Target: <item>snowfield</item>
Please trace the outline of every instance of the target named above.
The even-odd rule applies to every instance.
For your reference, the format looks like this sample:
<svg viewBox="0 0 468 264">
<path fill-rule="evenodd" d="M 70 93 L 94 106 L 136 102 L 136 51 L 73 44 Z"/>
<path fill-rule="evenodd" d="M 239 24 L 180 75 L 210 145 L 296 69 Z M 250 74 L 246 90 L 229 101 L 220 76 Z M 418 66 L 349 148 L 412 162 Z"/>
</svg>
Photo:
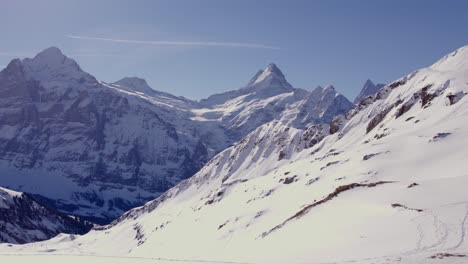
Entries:
<svg viewBox="0 0 468 264">
<path fill-rule="evenodd" d="M 419 70 L 383 87 L 376 95 L 363 99 L 350 113 L 339 118 L 338 130 L 326 125 L 313 125 L 303 129 L 291 127 L 281 122 L 274 121 L 259 127 L 239 142 L 215 156 L 194 176 L 180 183 L 156 199 L 128 212 L 108 226 L 96 228 L 82 236 L 62 234 L 48 241 L 22 245 L 0 245 L 0 261 L 10 263 L 42 262 L 47 263 L 345 263 L 468 263 L 468 242 L 466 238 L 468 223 L 468 151 L 468 45 L 448 55 L 430 67 Z"/>
</svg>

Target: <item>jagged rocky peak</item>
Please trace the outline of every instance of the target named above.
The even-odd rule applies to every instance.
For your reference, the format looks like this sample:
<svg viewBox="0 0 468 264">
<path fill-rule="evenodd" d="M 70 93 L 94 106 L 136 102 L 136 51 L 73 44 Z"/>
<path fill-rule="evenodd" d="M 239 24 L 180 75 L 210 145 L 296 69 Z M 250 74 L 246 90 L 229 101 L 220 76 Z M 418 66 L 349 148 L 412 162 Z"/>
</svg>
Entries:
<svg viewBox="0 0 468 264">
<path fill-rule="evenodd" d="M 112 84 L 127 88 L 137 92 L 147 93 L 148 92 L 154 92 L 154 90 L 147 84 L 146 80 L 138 77 L 125 77 L 120 80 Z"/>
<path fill-rule="evenodd" d="M 332 100 L 336 97 L 341 95 L 336 91 L 334 86 L 332 85 L 328 85 L 323 89 L 322 94 L 322 100 Z"/>
<path fill-rule="evenodd" d="M 250 81 L 246 87 L 258 86 L 274 88 L 276 87 L 293 88 L 287 81 L 284 75 L 280 69 L 274 63 L 270 63 L 265 69 L 259 71 Z"/>
<path fill-rule="evenodd" d="M 284 79 L 285 79 L 284 75 L 278 67 L 274 63 L 270 63 L 265 69 L 261 70 L 259 70 L 255 76 L 250 80 L 249 85 L 257 83 L 262 81 L 267 77 L 271 75 Z"/>
<path fill-rule="evenodd" d="M 323 93 L 327 93 L 332 92 L 336 93 L 335 87 L 332 85 L 328 85 L 323 89 Z"/>
<path fill-rule="evenodd" d="M 375 84 L 369 79 L 367 79 L 366 82 L 365 82 L 363 87 L 365 87 L 374 86 Z"/>
<path fill-rule="evenodd" d="M 33 79 L 41 82 L 45 86 L 51 86 L 55 87 L 60 86 L 73 86 L 87 84 L 92 84 L 97 82 L 93 76 L 83 71 L 78 64 L 73 59 L 66 57 L 58 47 L 50 47 L 40 52 L 33 59 L 27 58 L 21 61 L 24 72 L 29 79 Z"/>
<path fill-rule="evenodd" d="M 245 100 L 248 101 L 255 99 L 264 99 L 285 93 L 293 92 L 295 89 L 289 84 L 281 70 L 273 63 L 270 63 L 267 67 L 259 71 L 255 75 L 247 84 L 247 85 L 239 89 L 212 95 L 207 98 L 200 101 L 201 105 L 207 107 L 211 107 L 215 105 L 220 105 L 240 96 L 250 94 Z"/>
<path fill-rule="evenodd" d="M 316 87 L 311 93 L 311 97 L 313 97 L 319 99 L 325 96 L 330 97 L 334 97 L 339 95 L 339 93 L 338 93 L 333 85 L 328 85 L 324 87 L 320 86 Z"/>
<path fill-rule="evenodd" d="M 385 84 L 380 84 L 382 83 L 375 84 L 369 79 L 367 79 L 362 88 L 361 91 L 354 101 L 355 104 L 359 103 L 361 100 L 369 96 L 373 95 L 378 92 L 381 88 L 385 86 Z"/>
</svg>

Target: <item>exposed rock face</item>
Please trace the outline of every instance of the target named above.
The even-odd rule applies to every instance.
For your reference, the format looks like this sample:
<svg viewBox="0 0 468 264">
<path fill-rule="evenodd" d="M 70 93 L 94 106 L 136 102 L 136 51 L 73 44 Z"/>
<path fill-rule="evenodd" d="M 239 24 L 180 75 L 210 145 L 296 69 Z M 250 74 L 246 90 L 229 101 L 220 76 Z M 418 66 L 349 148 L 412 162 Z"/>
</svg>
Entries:
<svg viewBox="0 0 468 264">
<path fill-rule="evenodd" d="M 78 218 L 66 215 L 44 206 L 29 195 L 22 193 L 14 192 L 0 187 L 0 243 L 4 242 L 9 243 L 26 243 L 48 239 L 61 233 L 76 234 L 85 234 L 92 226 L 91 224 Z"/>
</svg>

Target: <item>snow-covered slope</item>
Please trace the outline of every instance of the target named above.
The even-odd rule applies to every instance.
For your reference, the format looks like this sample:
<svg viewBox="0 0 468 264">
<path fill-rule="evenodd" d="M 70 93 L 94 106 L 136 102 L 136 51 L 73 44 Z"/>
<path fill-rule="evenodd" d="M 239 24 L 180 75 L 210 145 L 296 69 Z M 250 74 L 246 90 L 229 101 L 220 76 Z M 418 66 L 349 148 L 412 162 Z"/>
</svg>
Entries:
<svg viewBox="0 0 468 264">
<path fill-rule="evenodd" d="M 26 243 L 49 239 L 61 233 L 78 234 L 84 234 L 93 226 L 75 217 L 68 216 L 43 206 L 35 200 L 29 195 L 9 190 L 4 188 L 0 188 L 0 243 L 4 242 L 9 243 Z"/>
<path fill-rule="evenodd" d="M 376 94 L 362 101 L 348 115 L 336 117 L 330 126 L 320 125 L 311 126 L 306 130 L 286 126 L 280 122 L 273 122 L 259 127 L 241 141 L 217 155 L 193 177 L 182 182 L 152 202 L 130 211 L 108 226 L 96 229 L 72 241 L 64 242 L 67 236 L 61 236 L 46 242 L 11 248 L 0 247 L 0 251 L 14 253 L 19 251 L 34 254 L 42 250 L 52 250 L 61 255 L 74 255 L 121 256 L 123 260 L 151 259 L 155 260 L 222 263 L 229 262 L 258 263 L 466 263 L 468 253 L 468 242 L 466 238 L 468 222 L 467 164 L 468 132 L 468 46 L 448 55 L 430 67 L 419 70 L 384 87 Z"/>
<path fill-rule="evenodd" d="M 381 83 L 375 84 L 369 79 L 364 83 L 363 87 L 357 97 L 355 98 L 354 103 L 356 104 L 358 103 L 365 98 L 369 96 L 373 95 L 377 92 L 383 87 L 386 85 L 384 84 L 379 84 Z"/>
</svg>

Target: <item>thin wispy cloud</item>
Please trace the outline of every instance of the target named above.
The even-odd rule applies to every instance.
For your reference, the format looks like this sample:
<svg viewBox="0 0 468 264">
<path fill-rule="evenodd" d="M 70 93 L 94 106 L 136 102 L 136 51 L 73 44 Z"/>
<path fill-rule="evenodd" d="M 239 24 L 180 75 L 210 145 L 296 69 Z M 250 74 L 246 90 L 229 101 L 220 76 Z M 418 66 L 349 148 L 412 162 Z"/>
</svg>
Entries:
<svg viewBox="0 0 468 264">
<path fill-rule="evenodd" d="M 174 41 L 160 40 L 150 41 L 138 40 L 120 39 L 108 38 L 96 37 L 84 36 L 70 35 L 66 35 L 66 37 L 74 39 L 103 41 L 120 43 L 137 44 L 155 45 L 162 46 L 189 46 L 212 47 L 222 47 L 245 48 L 267 49 L 278 50 L 281 48 L 262 44 L 252 43 L 230 42 L 209 42 L 187 41 Z"/>
<path fill-rule="evenodd" d="M 110 57 L 121 58 L 134 59 L 139 57 L 133 56 L 129 56 L 113 54 L 94 53 L 93 53 L 72 53 L 68 55 L 71 57 Z"/>
</svg>

